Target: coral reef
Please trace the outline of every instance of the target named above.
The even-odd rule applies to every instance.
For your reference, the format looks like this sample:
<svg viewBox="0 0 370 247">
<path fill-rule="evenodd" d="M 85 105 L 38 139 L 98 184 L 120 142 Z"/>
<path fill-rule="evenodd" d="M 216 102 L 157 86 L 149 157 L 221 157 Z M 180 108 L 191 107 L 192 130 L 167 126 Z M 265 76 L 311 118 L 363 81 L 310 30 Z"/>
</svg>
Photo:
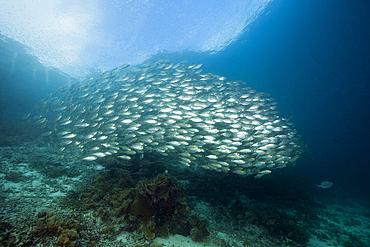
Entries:
<svg viewBox="0 0 370 247">
<path fill-rule="evenodd" d="M 191 229 L 190 234 L 191 237 L 193 241 L 198 242 L 200 242 L 203 238 L 203 236 L 204 238 L 203 233 L 199 228 L 195 227 Z"/>
<path fill-rule="evenodd" d="M 49 175 L 52 178 L 57 178 L 66 174 L 67 173 L 67 169 L 63 167 L 52 167 L 50 172 Z"/>
<path fill-rule="evenodd" d="M 146 239 L 150 240 L 155 239 L 153 238 L 157 235 L 154 232 L 154 231 L 156 227 L 156 223 L 155 225 L 154 221 L 147 221 L 142 225 L 142 229 L 141 229 L 143 233 L 146 238 Z"/>
<path fill-rule="evenodd" d="M 22 175 L 22 174 L 23 173 L 13 171 L 9 172 L 7 175 L 6 173 L 5 179 L 9 181 L 16 182 L 17 182 Z"/>
<path fill-rule="evenodd" d="M 72 220 L 65 220 L 60 219 L 53 213 L 48 213 L 45 217 L 39 218 L 37 222 L 36 227 L 33 232 L 34 236 L 39 238 L 47 235 L 52 235 L 58 238 L 57 242 L 57 246 L 70 247 L 74 247 L 76 246 L 75 242 L 79 237 L 78 231 L 81 229 L 80 225 L 78 221 Z"/>
<path fill-rule="evenodd" d="M 268 210 L 254 210 L 253 215 L 249 219 L 250 223 L 257 225 L 264 228 L 273 236 L 284 236 L 284 237 L 292 240 L 300 245 L 304 245 L 308 243 L 310 236 L 307 230 L 302 227 L 297 221 L 297 220 L 287 214 L 283 210 L 270 209 Z"/>
<path fill-rule="evenodd" d="M 143 220 L 146 221 L 152 217 L 152 216 L 156 215 L 156 211 L 151 205 L 147 203 L 145 197 L 138 193 L 136 193 L 135 201 L 134 201 L 129 210 L 130 213 L 136 216 L 140 216 L 143 217 Z"/>
<path fill-rule="evenodd" d="M 137 170 L 138 165 L 127 165 L 131 170 L 135 170 L 136 174 L 116 167 L 122 166 L 121 162 L 114 159 L 106 159 L 107 163 L 101 164 L 110 167 L 108 171 L 101 172 L 90 186 L 85 186 L 78 191 L 70 193 L 65 202 L 69 205 L 76 207 L 72 202 L 77 200 L 81 202 L 81 207 L 85 210 L 95 209 L 98 217 L 107 224 L 111 222 L 121 222 L 122 229 L 131 232 L 137 231 L 142 233 L 145 238 L 150 241 L 157 236 L 166 237 L 171 233 L 189 236 L 192 228 L 197 228 L 202 232 L 202 236 L 207 236 L 203 232 L 205 228 L 204 225 L 195 220 L 197 218 L 189 216 L 189 207 L 187 198 L 176 179 L 168 174 L 160 174 L 153 180 L 143 175 L 151 174 L 143 169 Z M 138 182 L 135 183 L 131 175 L 135 177 Z"/>
<path fill-rule="evenodd" d="M 83 246 L 77 244 L 79 237 L 80 237 L 79 232 L 82 228 L 78 219 L 63 219 L 56 216 L 54 212 L 49 213 L 43 212 L 39 212 L 36 217 L 32 221 L 31 228 L 28 226 L 17 232 L 15 227 L 8 223 L 1 221 L 0 224 L 0 229 L 2 233 L 0 237 L 0 246 L 38 246 L 37 244 L 46 240 L 49 242 L 49 246 L 74 247 L 78 247 Z M 51 237 L 55 238 L 54 245 L 52 245 Z"/>
<path fill-rule="evenodd" d="M 155 211 L 158 216 L 164 219 L 169 217 L 174 214 L 180 215 L 185 212 L 188 212 L 184 209 L 188 206 L 188 203 L 186 197 L 184 193 L 175 179 L 171 176 L 166 176 L 160 173 L 155 180 L 147 184 L 143 182 L 139 182 L 137 189 L 138 194 L 145 199 L 146 203 L 150 205 Z"/>
<path fill-rule="evenodd" d="M 156 236 L 164 238 L 167 238 L 169 235 L 169 230 L 166 224 L 164 224 L 160 227 L 157 227 L 154 231 L 154 232 L 156 235 Z"/>
<path fill-rule="evenodd" d="M 188 201 L 185 194 L 181 189 L 179 184 L 176 179 L 169 175 L 159 174 L 155 180 L 150 180 L 150 183 L 139 182 L 136 188 L 137 192 L 137 203 L 133 203 L 130 210 L 131 213 L 142 216 L 144 221 L 147 221 L 142 228 L 143 233 L 147 236 L 149 232 L 152 233 L 159 233 L 168 237 L 168 233 L 177 234 L 188 236 L 192 234 L 197 241 L 201 241 L 204 236 L 208 236 L 209 234 L 205 227 L 195 215 L 190 216 Z M 147 227 L 148 222 L 150 222 L 150 228 Z M 151 234 L 149 238 L 156 236 Z M 150 217 L 152 219 L 147 222 Z M 141 209 L 139 214 L 139 210 L 137 208 Z"/>
</svg>

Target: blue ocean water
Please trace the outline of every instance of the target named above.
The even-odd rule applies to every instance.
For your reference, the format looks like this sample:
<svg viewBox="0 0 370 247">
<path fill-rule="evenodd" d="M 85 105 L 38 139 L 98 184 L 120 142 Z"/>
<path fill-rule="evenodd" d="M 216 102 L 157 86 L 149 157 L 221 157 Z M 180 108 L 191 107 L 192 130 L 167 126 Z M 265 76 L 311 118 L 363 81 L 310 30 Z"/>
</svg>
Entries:
<svg viewBox="0 0 370 247">
<path fill-rule="evenodd" d="M 203 63 L 203 71 L 225 76 L 230 80 L 242 80 L 247 82 L 250 87 L 269 94 L 278 102 L 278 109 L 281 116 L 291 119 L 302 138 L 305 151 L 296 166 L 275 171 L 265 179 L 291 188 L 302 188 L 313 196 L 329 203 L 349 203 L 355 201 L 369 201 L 370 187 L 370 49 L 370 2 L 363 0 L 322 1 L 318 0 L 276 0 L 270 2 L 259 17 L 248 26 L 248 30 L 236 36 L 236 39 L 221 50 L 214 52 L 181 51 L 182 48 L 189 49 L 195 47 L 195 42 L 190 47 L 179 43 L 175 52 L 155 54 L 147 59 L 154 62 L 158 58 L 170 57 L 176 60 L 187 59 L 192 62 Z M 63 85 L 77 80 L 59 69 L 47 69 L 36 58 L 25 54 L 25 47 L 3 36 L 0 53 L 1 58 L 0 77 L 0 121 L 17 122 L 25 114 L 31 111 L 34 104 Z M 319 190 L 314 186 L 322 181 L 330 181 L 335 184 L 329 189 Z M 111 68 L 121 64 L 106 64 Z M 171 35 L 169 32 L 160 35 Z"/>
<path fill-rule="evenodd" d="M 233 79 L 242 78 L 250 84 L 252 88 L 269 93 L 278 101 L 280 113 L 285 117 L 293 116 L 291 120 L 295 123 L 307 146 L 308 152 L 304 154 L 297 166 L 288 171 L 282 171 L 283 182 L 309 189 L 314 194 L 320 194 L 325 197 L 335 196 L 337 200 L 344 200 L 348 197 L 357 196 L 364 199 L 369 199 L 370 185 L 368 178 L 370 174 L 369 166 L 370 150 L 367 142 L 370 136 L 370 58 L 369 28 L 370 22 L 368 1 L 274 1 L 267 7 L 268 15 L 261 17 L 241 38 L 221 52 L 206 58 L 205 68 Z M 315 191 L 314 181 L 331 180 L 335 185 L 330 192 Z"/>
<path fill-rule="evenodd" d="M 297 166 L 288 171 L 283 170 L 281 175 L 291 183 L 315 190 L 314 184 L 322 180 L 331 180 L 335 185 L 332 189 L 355 195 L 367 197 L 370 187 L 368 178 L 370 174 L 369 163 L 370 114 L 369 79 L 370 60 L 369 27 L 370 19 L 367 13 L 369 6 L 369 1 L 278 1 L 269 3 L 261 16 L 249 26 L 248 30 L 221 51 L 214 53 L 179 52 L 168 56 L 188 58 L 192 61 L 204 63 L 203 70 L 225 76 L 231 80 L 243 80 L 248 82 L 251 87 L 270 94 L 278 102 L 280 114 L 286 118 L 291 117 L 303 138 L 308 150 L 300 160 Z M 31 107 L 48 93 L 55 92 L 58 87 L 74 80 L 66 74 L 47 69 L 40 64 L 35 56 L 32 60 L 23 59 L 24 64 L 13 63 L 22 60 L 22 46 L 10 41 L 4 43 L 2 58 L 1 105 L 1 119 L 14 121 L 29 111 Z M 163 54 L 156 57 L 167 57 Z M 312 193 L 322 193 L 313 190 Z"/>
</svg>

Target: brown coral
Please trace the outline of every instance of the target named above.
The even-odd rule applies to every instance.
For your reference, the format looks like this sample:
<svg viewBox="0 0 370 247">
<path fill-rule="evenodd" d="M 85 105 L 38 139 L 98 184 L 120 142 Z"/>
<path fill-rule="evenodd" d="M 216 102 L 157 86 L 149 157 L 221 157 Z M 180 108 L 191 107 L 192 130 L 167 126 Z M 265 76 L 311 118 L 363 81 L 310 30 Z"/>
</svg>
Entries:
<svg viewBox="0 0 370 247">
<path fill-rule="evenodd" d="M 150 218 L 156 214 L 156 210 L 149 204 L 146 201 L 145 197 L 144 197 L 138 193 L 137 193 L 134 201 L 129 210 L 130 213 L 137 216 L 142 216 L 144 221 L 146 221 Z"/>
<path fill-rule="evenodd" d="M 74 247 L 74 241 L 79 238 L 78 230 L 80 229 L 80 225 L 76 222 L 72 220 L 60 219 L 53 213 L 49 213 L 42 218 L 38 219 L 35 230 L 32 232 L 34 237 L 41 238 L 39 237 L 44 237 L 49 235 L 57 237 L 57 246 L 70 247 Z"/>
<path fill-rule="evenodd" d="M 190 234 L 191 237 L 193 241 L 198 242 L 200 242 L 203 238 L 204 237 L 203 234 L 202 230 L 196 227 L 195 227 L 191 229 Z"/>
<path fill-rule="evenodd" d="M 167 238 L 169 235 L 169 229 L 166 224 L 163 224 L 163 226 L 159 227 L 156 228 L 154 232 L 156 235 L 157 236 L 163 238 Z"/>
<path fill-rule="evenodd" d="M 12 171 L 8 173 L 5 177 L 6 180 L 14 182 L 18 180 L 22 175 L 22 173 L 18 172 L 17 172 Z"/>
<path fill-rule="evenodd" d="M 166 176 L 160 173 L 155 180 L 147 184 L 140 182 L 137 188 L 138 193 L 145 198 L 146 202 L 152 206 L 160 217 L 164 218 L 166 217 L 170 217 L 176 212 L 177 215 L 180 212 L 187 212 L 184 210 L 188 205 L 186 197 L 184 193 L 180 188 L 177 182 L 174 178 L 170 176 Z"/>
<path fill-rule="evenodd" d="M 145 239 L 151 240 L 155 238 L 156 234 L 154 233 L 155 227 L 156 229 L 156 224 L 152 221 L 148 221 L 144 223 L 142 227 L 142 231 L 144 235 L 147 238 Z"/>
</svg>

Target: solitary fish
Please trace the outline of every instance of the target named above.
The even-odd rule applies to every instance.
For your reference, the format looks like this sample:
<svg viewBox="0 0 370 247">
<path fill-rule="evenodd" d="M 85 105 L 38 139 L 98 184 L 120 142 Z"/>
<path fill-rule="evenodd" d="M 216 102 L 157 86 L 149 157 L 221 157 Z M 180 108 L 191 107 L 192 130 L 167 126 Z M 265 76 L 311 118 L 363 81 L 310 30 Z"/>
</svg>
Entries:
<svg viewBox="0 0 370 247">
<path fill-rule="evenodd" d="M 315 185 L 319 188 L 317 189 L 323 188 L 321 189 L 329 188 L 333 186 L 333 183 L 328 181 L 323 181 L 323 183 L 322 181 L 320 185 L 316 185 L 318 184 Z"/>
<path fill-rule="evenodd" d="M 105 169 L 106 168 L 101 165 L 97 165 L 93 167 L 94 170 L 99 171 L 100 171 Z"/>
</svg>

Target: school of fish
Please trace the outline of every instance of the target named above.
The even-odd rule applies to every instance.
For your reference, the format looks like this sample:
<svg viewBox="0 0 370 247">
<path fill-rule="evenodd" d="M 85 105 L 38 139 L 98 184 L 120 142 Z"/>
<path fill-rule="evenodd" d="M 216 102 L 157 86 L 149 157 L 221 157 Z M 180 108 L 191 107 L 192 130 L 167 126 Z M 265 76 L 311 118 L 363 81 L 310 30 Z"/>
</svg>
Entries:
<svg viewBox="0 0 370 247">
<path fill-rule="evenodd" d="M 254 175 L 259 178 L 275 169 L 295 164 L 301 153 L 299 136 L 291 123 L 278 115 L 277 104 L 268 94 L 251 89 L 242 81 L 226 81 L 225 77 L 208 73 L 202 74 L 201 64 L 190 64 L 186 61 L 175 64 L 166 59 L 151 64 L 146 64 L 128 69 L 129 65 L 125 64 L 110 71 L 105 72 L 98 78 L 63 86 L 54 94 L 49 94 L 45 100 L 41 100 L 34 109 L 38 112 L 32 115 L 28 114 L 24 116 L 47 130 L 41 137 L 51 140 L 64 155 L 78 154 L 83 160 L 92 161 L 110 154 L 122 159 L 129 160 L 135 155 L 153 151 L 166 157 L 170 153 L 176 154 L 178 165 L 193 166 L 221 172 L 231 172 L 241 175 Z"/>
</svg>

